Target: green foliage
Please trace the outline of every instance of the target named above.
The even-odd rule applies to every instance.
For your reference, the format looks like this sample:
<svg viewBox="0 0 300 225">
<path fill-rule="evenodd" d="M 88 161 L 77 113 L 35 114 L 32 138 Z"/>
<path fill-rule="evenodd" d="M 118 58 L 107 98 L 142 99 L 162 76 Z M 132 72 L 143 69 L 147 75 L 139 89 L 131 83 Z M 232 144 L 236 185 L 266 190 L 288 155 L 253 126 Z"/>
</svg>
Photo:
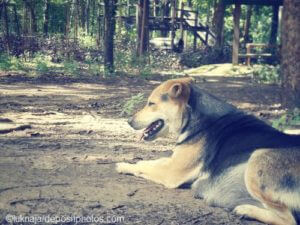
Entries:
<svg viewBox="0 0 300 225">
<path fill-rule="evenodd" d="M 11 57 L 5 54 L 1 54 L 0 57 L 0 70 L 9 71 L 12 66 Z"/>
<path fill-rule="evenodd" d="M 143 56 L 138 57 L 134 55 L 131 62 L 132 67 L 137 69 L 139 75 L 144 78 L 147 78 L 151 76 L 153 67 L 151 64 L 147 63 L 148 59 L 148 56 L 141 57 Z"/>
<path fill-rule="evenodd" d="M 0 54 L 0 71 L 3 70 L 3 71 L 20 70 L 24 70 L 25 68 L 24 64 L 22 63 L 21 59 L 17 58 L 17 57 L 6 55 L 8 54 Z"/>
<path fill-rule="evenodd" d="M 125 116 L 125 115 L 127 116 L 132 115 L 137 105 L 144 101 L 144 95 L 141 93 L 138 94 L 133 96 L 130 99 L 124 103 L 123 108 L 121 114 L 121 116 Z"/>
<path fill-rule="evenodd" d="M 49 71 L 49 67 L 48 69 L 47 63 L 46 63 L 42 61 L 38 61 L 36 65 L 36 69 L 39 73 L 44 74 L 48 72 Z"/>
<path fill-rule="evenodd" d="M 300 109 L 298 108 L 297 108 L 292 111 L 284 114 L 278 119 L 276 119 L 272 121 L 272 125 L 273 127 L 282 131 L 288 128 L 288 127 L 295 126 L 299 126 L 300 124 Z"/>
<path fill-rule="evenodd" d="M 87 57 L 85 61 L 86 65 L 87 63 L 88 69 L 88 73 L 91 75 L 96 76 L 100 75 L 101 68 L 99 64 L 100 63 L 95 62 L 89 57 Z"/>
<path fill-rule="evenodd" d="M 88 73 L 94 76 L 96 76 L 100 75 L 100 71 L 101 69 L 99 65 L 100 64 L 94 63 L 93 63 L 89 65 L 88 68 Z"/>
<path fill-rule="evenodd" d="M 264 65 L 260 65 L 256 67 L 255 67 L 253 72 L 253 76 L 254 80 L 260 83 L 277 84 L 280 83 L 280 66 Z"/>
<path fill-rule="evenodd" d="M 63 62 L 63 67 L 66 74 L 74 76 L 74 75 L 78 75 L 79 63 L 74 60 L 67 60 Z"/>
<path fill-rule="evenodd" d="M 49 68 L 48 65 L 50 61 L 50 60 L 46 59 L 48 58 L 41 54 L 36 54 L 34 59 L 33 60 L 33 61 L 36 65 L 36 71 L 42 75 L 48 72 L 49 72 Z"/>
<path fill-rule="evenodd" d="M 133 51 L 118 51 L 115 56 L 115 63 L 117 70 L 129 73 L 136 73 L 142 77 L 145 78 L 150 77 L 152 74 L 153 69 L 153 65 L 147 62 L 149 61 L 149 56 L 140 57 L 136 55 L 137 54 Z"/>
</svg>

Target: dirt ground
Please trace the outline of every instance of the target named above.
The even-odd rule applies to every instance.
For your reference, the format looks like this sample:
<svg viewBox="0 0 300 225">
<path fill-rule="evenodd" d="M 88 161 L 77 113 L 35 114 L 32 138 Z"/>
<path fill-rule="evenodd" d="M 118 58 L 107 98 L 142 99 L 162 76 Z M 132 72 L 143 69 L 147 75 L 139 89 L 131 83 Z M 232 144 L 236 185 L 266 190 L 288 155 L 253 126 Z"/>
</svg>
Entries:
<svg viewBox="0 0 300 225">
<path fill-rule="evenodd" d="M 139 93 L 145 93 L 145 97 L 160 81 L 160 77 L 147 81 L 128 77 L 112 79 L 76 79 L 56 77 L 27 78 L 15 75 L 0 77 L 0 133 L 0 172 L 0 224 L 22 224 L 10 222 L 10 216 L 32 216 L 41 217 L 50 216 L 62 218 L 63 216 L 92 217 L 103 217 L 108 224 L 145 224 L 154 225 L 183 224 L 234 224 L 259 224 L 261 223 L 240 218 L 232 213 L 220 208 L 209 207 L 202 200 L 194 199 L 191 189 L 168 189 L 144 179 L 131 176 L 118 174 L 115 170 L 115 163 L 123 161 L 134 162 L 144 159 L 153 159 L 169 154 L 174 142 L 171 138 L 159 139 L 153 142 L 139 142 L 137 138 L 138 134 L 127 125 L 125 117 L 120 116 L 125 101 Z M 267 120 L 280 112 L 279 103 L 279 90 L 277 86 L 253 84 L 249 77 L 243 77 L 201 76 L 197 78 L 199 86 L 245 110 Z M 57 224 L 75 224 L 74 220 L 65 222 L 57 220 Z M 16 131 L 5 133 L 18 127 Z"/>
</svg>

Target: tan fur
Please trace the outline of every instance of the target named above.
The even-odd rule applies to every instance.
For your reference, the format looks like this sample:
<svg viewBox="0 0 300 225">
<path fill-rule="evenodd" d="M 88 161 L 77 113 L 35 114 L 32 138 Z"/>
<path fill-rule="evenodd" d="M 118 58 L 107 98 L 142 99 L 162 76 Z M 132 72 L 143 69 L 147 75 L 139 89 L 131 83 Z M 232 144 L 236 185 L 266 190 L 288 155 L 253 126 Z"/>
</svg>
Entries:
<svg viewBox="0 0 300 225">
<path fill-rule="evenodd" d="M 191 181 L 195 180 L 198 176 L 200 171 L 200 165 L 198 157 L 200 155 L 199 151 L 201 151 L 201 143 L 194 143 L 196 144 L 184 146 L 184 145 L 177 147 L 173 150 L 173 155 L 168 158 L 161 158 L 156 160 L 142 161 L 135 164 L 123 163 L 117 163 L 117 171 L 121 173 L 127 173 L 150 180 L 163 185 L 168 188 L 176 188 L 185 183 Z"/>
<path fill-rule="evenodd" d="M 279 191 L 276 187 L 276 183 L 279 183 L 279 179 L 287 172 L 286 169 L 285 163 L 293 163 L 289 159 L 289 157 L 283 157 L 280 153 L 270 149 L 262 149 L 254 152 L 249 160 L 245 175 L 245 181 L 248 192 L 252 195 L 252 197 L 258 200 L 263 204 L 265 208 L 261 208 L 249 205 L 241 205 L 236 207 L 234 211 L 238 214 L 245 215 L 271 225 L 295 225 L 297 224 L 291 212 L 290 208 L 299 208 L 300 202 L 300 197 L 295 193 L 289 193 L 286 191 Z M 300 167 L 299 163 L 293 167 L 290 168 L 295 171 L 291 171 L 293 175 L 299 176 L 297 172 L 299 171 Z M 290 195 L 293 197 L 289 199 L 282 197 L 286 195 Z"/>
<path fill-rule="evenodd" d="M 191 145 L 181 145 L 176 147 L 173 151 L 173 155 L 168 158 L 163 158 L 155 160 L 145 161 L 141 161 L 135 164 L 123 163 L 118 163 L 116 168 L 119 173 L 126 173 L 141 177 L 162 184 L 166 187 L 171 188 L 176 188 L 185 183 L 196 179 L 200 171 L 200 163 L 198 158 L 201 150 L 201 143 L 195 143 Z M 194 82 L 193 78 L 183 78 L 166 81 L 155 89 L 149 97 L 148 102 L 153 102 L 156 104 L 150 107 L 147 105 L 140 111 L 133 116 L 136 127 L 144 128 L 159 118 L 165 119 L 166 127 L 158 134 L 163 135 L 169 132 L 176 134 L 178 134 L 182 124 L 183 111 L 185 108 L 190 94 L 189 83 Z M 167 94 L 170 98 L 168 101 L 164 102 L 160 99 L 162 94 Z"/>
<path fill-rule="evenodd" d="M 262 208 L 252 205 L 239 205 L 233 210 L 238 214 L 253 218 L 268 224 L 277 225 L 296 225 L 296 221 L 291 212 L 292 209 L 300 209 L 300 191 L 288 191 L 278 188 L 278 186 L 287 172 L 298 179 L 300 172 L 300 152 L 295 151 L 292 157 L 285 152 L 275 151 L 271 149 L 261 149 L 255 151 L 250 158 L 247 164 L 247 168 L 245 174 L 245 182 L 247 189 L 251 196 L 261 202 L 264 208 Z M 202 172 L 202 166 L 200 158 L 204 140 L 200 140 L 176 146 L 171 157 L 160 158 L 156 160 L 140 161 L 136 164 L 122 163 L 117 163 L 116 168 L 119 173 L 125 173 L 130 174 L 150 180 L 163 185 L 168 188 L 176 188 L 187 182 L 192 182 L 196 180 L 206 179 L 209 175 Z M 190 93 L 190 84 L 195 81 L 190 78 L 184 78 L 166 81 L 156 88 L 151 94 L 145 107 L 134 115 L 130 124 L 137 129 L 141 129 L 145 128 L 158 119 L 163 119 L 165 123 L 164 128 L 158 132 L 157 137 L 170 133 L 177 135 L 177 141 L 181 142 L 187 137 L 188 133 L 180 134 L 181 128 L 185 125 L 184 114 L 187 106 Z M 162 95 L 168 95 L 168 100 L 162 100 Z M 289 171 L 285 170 L 289 167 Z"/>
</svg>

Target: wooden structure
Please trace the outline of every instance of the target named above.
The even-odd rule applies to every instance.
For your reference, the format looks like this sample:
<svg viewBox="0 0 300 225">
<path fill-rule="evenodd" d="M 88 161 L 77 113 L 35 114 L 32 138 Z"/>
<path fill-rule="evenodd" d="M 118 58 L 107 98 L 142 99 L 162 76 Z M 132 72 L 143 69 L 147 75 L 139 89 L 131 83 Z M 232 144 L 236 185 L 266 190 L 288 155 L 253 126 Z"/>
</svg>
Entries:
<svg viewBox="0 0 300 225">
<path fill-rule="evenodd" d="M 173 50 L 176 31 L 180 30 L 181 33 L 180 38 L 182 38 L 184 30 L 193 33 L 194 38 L 193 43 L 193 48 L 196 49 L 198 39 L 205 45 L 213 45 L 215 40 L 215 36 L 208 26 L 203 24 L 199 20 L 199 13 L 197 10 L 193 10 L 182 3 L 180 4 L 175 0 L 169 0 L 170 6 L 170 12 L 168 16 L 163 13 L 163 7 L 165 3 L 160 0 L 158 4 L 156 0 L 139 0 L 136 5 L 130 3 L 130 0 L 127 0 L 127 3 L 123 4 L 117 4 L 118 11 L 116 17 L 122 19 L 125 23 L 132 24 L 136 23 L 137 31 L 137 50 L 138 54 L 142 54 L 147 48 L 144 43 L 149 41 L 149 32 L 156 31 L 166 32 L 170 34 L 171 42 L 171 48 Z M 126 15 L 121 15 L 120 11 L 126 12 Z M 120 10 L 121 8 L 124 9 L 125 6 L 126 10 Z M 101 18 L 104 15 L 100 15 Z"/>
<path fill-rule="evenodd" d="M 241 5 L 256 5 L 275 6 L 279 6 L 283 5 L 283 0 L 224 0 L 224 3 L 228 5 L 229 4 L 233 4 L 235 5 L 234 12 L 234 27 L 233 44 L 232 63 L 234 64 L 238 64 L 239 56 L 239 33 L 240 21 L 241 9 Z M 251 54 L 250 52 L 247 54 Z"/>
<path fill-rule="evenodd" d="M 270 53 L 253 53 L 252 54 L 251 49 L 256 48 L 269 48 L 270 46 L 266 44 L 260 43 L 247 43 L 246 46 L 246 50 L 247 50 L 246 54 L 240 54 L 237 56 L 241 57 L 245 57 L 246 59 L 246 65 L 249 66 L 251 65 L 251 58 L 268 57 L 272 57 L 272 54 Z"/>
</svg>

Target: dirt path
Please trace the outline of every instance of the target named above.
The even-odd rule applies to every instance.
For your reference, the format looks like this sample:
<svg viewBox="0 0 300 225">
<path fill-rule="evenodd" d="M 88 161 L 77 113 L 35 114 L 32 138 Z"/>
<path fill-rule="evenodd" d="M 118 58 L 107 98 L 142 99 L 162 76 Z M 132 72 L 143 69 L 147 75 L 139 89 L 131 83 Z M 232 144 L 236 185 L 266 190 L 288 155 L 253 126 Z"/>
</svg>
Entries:
<svg viewBox="0 0 300 225">
<path fill-rule="evenodd" d="M 56 216 L 63 220 L 62 216 L 92 217 L 101 217 L 111 224 L 210 224 L 261 224 L 257 222 L 241 219 L 231 213 L 219 208 L 209 207 L 201 201 L 193 198 L 191 190 L 187 189 L 170 190 L 140 178 L 117 174 L 114 168 L 116 162 L 125 161 L 133 162 L 143 159 L 157 158 L 171 152 L 173 139 L 165 138 L 151 143 L 137 142 L 137 133 L 130 128 L 120 114 L 126 99 L 141 92 L 147 94 L 160 82 L 131 79 L 98 81 L 94 80 L 42 79 L 38 80 L 12 76 L 0 78 L 0 126 L 0 130 L 11 129 L 24 125 L 30 125 L 31 127 L 0 135 L 0 224 L 7 224 L 7 214 L 12 215 L 49 216 Z M 213 93 L 228 100 L 234 104 L 263 118 L 270 118 L 279 107 L 278 89 L 273 86 L 255 85 L 247 78 L 198 77 L 199 85 Z M 62 224 L 75 224 L 71 220 Z"/>
</svg>

